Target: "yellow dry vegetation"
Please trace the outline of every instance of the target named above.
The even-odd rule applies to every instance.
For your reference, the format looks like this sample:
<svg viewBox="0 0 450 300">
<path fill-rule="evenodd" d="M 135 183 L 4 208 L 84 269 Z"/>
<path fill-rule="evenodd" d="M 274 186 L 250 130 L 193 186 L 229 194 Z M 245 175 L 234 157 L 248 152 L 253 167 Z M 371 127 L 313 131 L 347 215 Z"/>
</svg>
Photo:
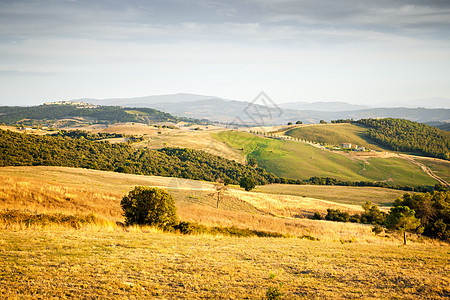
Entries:
<svg viewBox="0 0 450 300">
<path fill-rule="evenodd" d="M 208 153 L 219 156 L 242 163 L 245 163 L 246 160 L 242 152 L 230 147 L 226 144 L 215 139 L 212 134 L 223 130 L 225 129 L 212 127 L 207 130 L 199 131 L 191 131 L 181 130 L 174 132 L 162 132 L 160 135 L 144 136 L 145 140 L 142 142 L 135 144 L 136 147 L 146 147 L 152 149 L 159 149 L 165 147 L 172 147 L 187 148 L 199 150 L 202 150 Z"/>
<path fill-rule="evenodd" d="M 450 288 L 448 256 L 448 246 L 417 244 L 400 247 L 396 245 L 381 245 L 344 242 L 312 241 L 304 239 L 274 238 L 235 238 L 216 236 L 185 236 L 163 233 L 152 230 L 121 232 L 66 230 L 26 230 L 14 231 L 0 230 L 0 295 L 5 299 L 258 299 L 264 299 L 268 291 L 275 289 L 287 299 L 448 299 Z"/>
<path fill-rule="evenodd" d="M 0 171 L 1 190 L 0 195 L 0 208 L 25 210 L 41 213 L 92 214 L 113 222 L 123 222 L 120 199 L 137 185 L 164 187 L 175 199 L 180 220 L 195 222 L 209 226 L 229 226 L 282 233 L 296 236 L 309 235 L 317 238 L 330 240 L 353 239 L 366 242 L 385 243 L 385 239 L 375 236 L 371 231 L 371 227 L 360 224 L 345 224 L 322 221 L 315 221 L 299 217 L 309 215 L 316 211 L 325 213 L 327 208 L 336 208 L 353 213 L 362 210 L 359 206 L 341 204 L 323 200 L 289 195 L 282 195 L 246 192 L 237 187 L 231 187 L 221 199 L 218 210 L 214 184 L 205 182 L 174 178 L 135 175 L 64 167 L 2 167 Z"/>
<path fill-rule="evenodd" d="M 360 207 L 294 195 L 267 194 L 259 192 L 248 193 L 237 187 L 231 187 L 221 199 L 217 210 L 214 184 L 189 180 L 57 167 L 2 167 L 0 171 L 0 209 L 13 209 L 25 212 L 43 213 L 63 219 L 65 215 L 75 216 L 71 226 L 57 225 L 29 225 L 24 221 L 15 224 L 0 218 L 0 296 L 5 299 L 63 299 L 67 298 L 138 299 L 263 299 L 268 291 L 277 291 L 287 299 L 344 299 L 353 298 L 376 299 L 394 298 L 401 299 L 446 299 L 450 293 L 450 267 L 448 263 L 448 245 L 411 236 L 408 245 L 400 247 L 402 240 L 394 234 L 374 235 L 369 225 L 321 221 L 290 217 L 306 210 L 324 210 L 328 206 L 355 212 Z M 175 197 L 179 219 L 194 222 L 210 226 L 234 227 L 285 233 L 293 238 L 241 238 L 216 235 L 184 235 L 162 232 L 158 229 L 146 227 L 121 227 L 115 223 L 123 220 L 120 207 L 120 198 L 136 185 L 147 185 L 164 187 Z M 85 219 L 93 221 L 85 224 Z"/>
<path fill-rule="evenodd" d="M 327 208 L 338 209 L 342 211 L 353 213 L 363 211 L 362 207 L 357 205 L 341 204 L 329 201 L 322 200 L 309 197 L 304 197 L 288 195 L 278 195 L 262 193 L 248 192 L 237 190 L 230 191 L 231 194 L 239 199 L 248 203 L 263 211 L 276 215 L 288 217 L 302 217 L 311 216 L 315 211 L 326 215 Z"/>
<path fill-rule="evenodd" d="M 26 178 L 11 176 L 0 175 L 0 209 L 24 210 L 39 213 L 87 214 L 92 213 L 114 221 L 122 221 L 122 212 L 120 209 L 120 203 L 121 193 L 96 190 L 89 188 L 76 187 L 52 183 L 43 180 Z"/>
</svg>

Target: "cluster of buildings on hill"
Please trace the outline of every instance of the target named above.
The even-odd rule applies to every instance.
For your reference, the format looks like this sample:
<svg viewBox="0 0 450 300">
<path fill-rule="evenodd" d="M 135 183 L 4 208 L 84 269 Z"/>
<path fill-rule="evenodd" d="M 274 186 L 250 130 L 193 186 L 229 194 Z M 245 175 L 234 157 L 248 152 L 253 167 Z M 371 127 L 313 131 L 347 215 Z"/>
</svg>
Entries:
<svg viewBox="0 0 450 300">
<path fill-rule="evenodd" d="M 353 145 L 350 143 L 342 143 L 341 146 L 344 149 L 348 149 L 356 151 L 364 151 L 366 150 L 365 147 L 360 146 L 359 148 L 358 145 L 351 146 Z"/>
<path fill-rule="evenodd" d="M 75 106 L 78 108 L 95 108 L 99 107 L 98 105 L 94 105 L 90 103 L 79 101 L 57 101 L 53 102 L 45 102 L 44 105 L 70 105 Z"/>
</svg>

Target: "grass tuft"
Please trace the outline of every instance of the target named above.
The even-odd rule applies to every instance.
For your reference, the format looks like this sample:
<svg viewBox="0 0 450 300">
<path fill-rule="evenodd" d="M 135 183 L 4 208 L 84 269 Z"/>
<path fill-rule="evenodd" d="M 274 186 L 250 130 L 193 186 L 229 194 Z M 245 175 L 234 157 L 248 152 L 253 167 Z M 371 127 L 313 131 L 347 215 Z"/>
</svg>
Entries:
<svg viewBox="0 0 450 300">
<path fill-rule="evenodd" d="M 79 230 L 80 229 L 108 229 L 117 228 L 116 224 L 98 217 L 93 214 L 83 215 L 69 215 L 58 213 L 49 213 L 51 214 L 38 213 L 16 210 L 4 210 L 0 212 L 0 227 L 4 229 L 18 228 L 22 229 L 26 229 L 63 227 L 67 227 Z"/>
</svg>

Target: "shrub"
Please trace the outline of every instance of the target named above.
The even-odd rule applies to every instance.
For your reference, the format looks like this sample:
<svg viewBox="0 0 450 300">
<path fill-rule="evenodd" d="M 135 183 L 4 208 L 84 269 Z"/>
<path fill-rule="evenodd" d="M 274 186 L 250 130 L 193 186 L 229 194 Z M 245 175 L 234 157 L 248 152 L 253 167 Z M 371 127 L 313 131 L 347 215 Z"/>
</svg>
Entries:
<svg viewBox="0 0 450 300">
<path fill-rule="evenodd" d="M 280 288 L 271 286 L 270 288 L 269 286 L 266 292 L 266 295 L 265 299 L 270 300 L 274 300 L 283 299 L 283 295 L 284 296 Z M 280 287 L 282 286 L 281 284 Z"/>
<path fill-rule="evenodd" d="M 378 234 L 382 233 L 384 230 L 382 226 L 378 224 L 377 224 L 373 226 L 372 231 L 373 232 L 377 235 Z"/>
<path fill-rule="evenodd" d="M 248 177 L 242 177 L 240 181 L 240 187 L 245 189 L 245 191 L 249 191 L 253 189 L 256 185 L 253 179 L 254 178 Z"/>
<path fill-rule="evenodd" d="M 376 224 L 380 225 L 384 224 L 386 218 L 386 214 L 384 212 L 380 211 L 378 207 L 377 206 L 372 204 L 373 203 L 369 201 L 362 205 L 363 210 L 364 208 L 364 213 L 361 214 L 361 223 L 367 224 L 371 224 L 375 225 Z"/>
<path fill-rule="evenodd" d="M 313 216 L 312 217 L 313 220 L 322 220 L 322 217 L 320 213 L 319 212 L 315 212 Z"/>
<path fill-rule="evenodd" d="M 325 219 L 330 221 L 349 222 L 350 220 L 350 215 L 346 212 L 342 212 L 338 209 L 327 209 L 327 214 L 325 217 Z"/>
<path fill-rule="evenodd" d="M 176 208 L 172 196 L 165 191 L 159 188 L 153 188 L 140 186 L 136 186 L 127 196 L 124 196 L 121 202 L 121 206 L 124 212 L 126 225 L 136 224 L 163 227 L 171 226 L 177 223 Z"/>
</svg>

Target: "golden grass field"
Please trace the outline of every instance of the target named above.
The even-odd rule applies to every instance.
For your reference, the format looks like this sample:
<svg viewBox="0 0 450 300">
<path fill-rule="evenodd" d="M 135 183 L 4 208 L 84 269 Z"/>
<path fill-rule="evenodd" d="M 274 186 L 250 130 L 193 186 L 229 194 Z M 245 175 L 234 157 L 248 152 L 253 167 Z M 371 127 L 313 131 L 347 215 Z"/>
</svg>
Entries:
<svg viewBox="0 0 450 300">
<path fill-rule="evenodd" d="M 195 222 L 210 226 L 234 226 L 256 230 L 264 230 L 300 236 L 311 235 L 317 238 L 335 240 L 355 238 L 358 234 L 379 243 L 379 239 L 373 236 L 370 226 L 359 224 L 345 224 L 315 221 L 298 217 L 310 215 L 317 211 L 325 215 L 327 208 L 339 209 L 352 213 L 362 211 L 360 206 L 344 204 L 315 198 L 254 192 L 246 192 L 237 187 L 230 187 L 229 191 L 222 198 L 217 209 L 217 199 L 214 193 L 214 184 L 210 183 L 183 179 L 136 175 L 83 169 L 60 167 L 2 167 L 0 171 L 0 209 L 11 209 L 26 210 L 39 213 L 93 214 L 114 222 L 123 222 L 120 199 L 137 185 L 164 187 L 175 199 L 180 220 Z"/>
<path fill-rule="evenodd" d="M 136 147 L 146 147 L 152 149 L 159 149 L 165 147 L 173 147 L 188 148 L 200 150 L 232 160 L 242 163 L 245 163 L 246 159 L 242 152 L 232 148 L 214 138 L 212 134 L 225 130 L 222 128 L 216 128 L 212 127 L 201 131 L 191 131 L 181 130 L 174 132 L 167 131 L 156 135 L 144 135 L 145 141 L 135 144 Z"/>
<path fill-rule="evenodd" d="M 12 224 L 0 219 L 0 297 L 6 299 L 72 299 L 76 298 L 155 299 L 264 299 L 269 288 L 276 289 L 287 299 L 346 299 L 351 298 L 374 299 L 445 299 L 450 297 L 450 285 L 449 248 L 447 244 L 411 236 L 406 246 L 402 246 L 401 238 L 394 233 L 385 233 L 375 236 L 368 225 L 311 220 L 296 217 L 315 211 L 325 212 L 328 207 L 355 212 L 359 210 L 366 193 L 370 199 L 387 204 L 398 196 L 390 190 L 376 188 L 371 195 L 369 189 L 359 190 L 346 189 L 324 190 L 322 186 L 297 186 L 275 185 L 258 187 L 255 192 L 246 192 L 233 185 L 220 202 L 217 210 L 213 183 L 179 179 L 59 167 L 2 167 L 0 171 L 0 210 L 13 209 L 35 213 L 59 213 L 84 216 L 91 214 L 97 216 L 97 222 L 73 228 L 58 224 L 28 226 L 24 223 Z M 179 219 L 209 226 L 230 226 L 288 234 L 293 238 L 246 238 L 206 235 L 184 235 L 165 233 L 149 227 L 123 228 L 115 223 L 123 221 L 120 205 L 121 198 L 137 185 L 159 186 L 166 189 L 175 198 Z M 359 205 L 346 201 L 346 195 L 351 195 Z M 298 238 L 305 235 L 320 239 L 315 241 Z M 281 194 L 284 189 L 288 195 Z"/>
<path fill-rule="evenodd" d="M 288 185 L 280 184 L 270 184 L 272 185 L 259 186 L 253 191 L 265 193 L 287 195 L 291 195 L 305 197 L 311 197 L 321 199 L 325 199 L 332 202 L 344 204 L 348 204 L 360 206 L 369 201 L 380 206 L 380 208 L 391 206 L 394 200 L 406 193 L 405 191 L 390 189 L 371 187 L 357 187 L 335 186 Z"/>
<path fill-rule="evenodd" d="M 330 242 L 280 238 L 235 238 L 216 236 L 185 236 L 163 233 L 152 230 L 121 232 L 70 230 L 26 230 L 12 231 L 0 230 L 1 283 L 0 294 L 4 299 L 107 299 L 264 299 L 269 287 L 276 288 L 284 295 L 284 299 L 447 299 L 450 293 L 448 246 L 417 244 L 402 247 L 387 245 Z"/>
</svg>

